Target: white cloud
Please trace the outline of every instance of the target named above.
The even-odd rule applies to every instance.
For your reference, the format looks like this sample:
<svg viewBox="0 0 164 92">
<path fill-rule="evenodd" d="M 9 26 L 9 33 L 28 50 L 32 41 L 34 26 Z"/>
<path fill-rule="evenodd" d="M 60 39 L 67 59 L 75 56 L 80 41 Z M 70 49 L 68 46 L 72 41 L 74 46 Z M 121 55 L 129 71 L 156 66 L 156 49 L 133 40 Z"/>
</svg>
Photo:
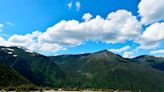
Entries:
<svg viewBox="0 0 164 92">
<path fill-rule="evenodd" d="M 80 2 L 78 1 L 76 1 L 75 5 L 76 3 L 76 9 L 77 11 L 80 10 L 81 6 Z"/>
<path fill-rule="evenodd" d="M 80 22 L 76 20 L 72 20 L 66 21 L 64 20 L 47 29 L 46 31 L 42 33 L 38 31 L 36 31 L 30 34 L 22 35 L 15 35 L 11 36 L 7 41 L 3 40 L 10 46 L 22 46 L 31 50 L 34 51 L 43 53 L 47 51 L 53 52 L 64 49 L 65 48 L 73 47 L 81 44 L 88 40 L 95 41 L 99 41 L 107 43 L 117 43 L 124 42 L 128 40 L 132 40 L 140 34 L 141 26 L 139 22 L 136 17 L 131 14 L 132 13 L 125 10 L 118 10 L 118 11 L 110 13 L 106 19 L 105 19 L 98 15 L 94 18 L 91 19 L 91 15 L 88 19 L 88 21 Z"/>
<path fill-rule="evenodd" d="M 153 54 L 160 54 L 164 55 L 164 49 L 160 49 L 162 50 L 154 50 L 150 52 Z"/>
<path fill-rule="evenodd" d="M 133 57 L 133 52 L 124 52 L 123 57 L 128 58 L 133 58 L 134 56 Z"/>
<path fill-rule="evenodd" d="M 61 46 L 58 44 L 52 44 L 44 43 L 46 44 L 42 44 L 38 45 L 41 47 L 37 50 L 42 53 L 47 52 L 55 52 L 59 50 L 62 50 L 63 49 L 62 46 Z"/>
<path fill-rule="evenodd" d="M 138 6 L 139 10 L 138 11 L 140 15 L 142 18 L 141 17 L 141 22 L 144 24 L 148 24 L 162 20 L 164 20 L 164 0 L 141 0 Z"/>
<path fill-rule="evenodd" d="M 73 2 L 71 0 L 67 5 L 70 10 L 72 7 Z"/>
<path fill-rule="evenodd" d="M 5 39 L 1 37 L 0 38 L 0 46 L 9 46 L 9 45 Z"/>
<path fill-rule="evenodd" d="M 90 13 L 85 13 L 87 14 L 84 14 L 82 18 L 87 22 L 93 17 Z"/>
<path fill-rule="evenodd" d="M 155 23 L 151 25 L 147 28 L 146 29 L 140 37 L 135 40 L 139 43 L 140 43 L 141 46 L 138 48 L 149 49 L 150 49 L 160 46 L 161 42 L 164 41 L 164 22 L 160 23 Z"/>
<path fill-rule="evenodd" d="M 67 4 L 68 8 L 69 9 L 70 9 L 75 5 L 77 11 L 79 11 L 81 7 L 81 3 L 79 1 L 73 2 L 72 0 Z"/>
<path fill-rule="evenodd" d="M 39 45 L 38 40 L 38 39 L 41 34 L 41 32 L 37 31 L 33 32 L 32 34 L 20 35 L 16 35 L 16 34 L 10 37 L 7 42 L 10 46 L 21 46 L 29 49 L 34 51 L 38 51 L 39 46 L 40 46 L 42 45 Z"/>
<path fill-rule="evenodd" d="M 116 12 L 112 12 L 114 13 L 109 14 L 108 19 L 104 19 L 100 16 L 99 15 L 92 19 L 88 20 L 90 21 L 81 22 L 80 24 L 80 22 L 76 20 L 64 21 L 64 20 L 51 27 L 47 29 L 47 31 L 43 33 L 39 39 L 40 43 L 59 44 L 64 47 L 66 46 L 67 47 L 80 45 L 82 43 L 87 40 L 97 41 L 101 41 L 107 43 L 116 43 L 123 42 L 127 40 L 132 40 L 137 36 L 140 34 L 141 26 L 139 22 L 137 20 L 135 16 L 131 16 L 133 15 L 129 12 L 125 10 L 119 10 Z"/>
<path fill-rule="evenodd" d="M 128 44 L 127 46 L 125 46 L 119 49 L 110 49 L 108 50 L 115 53 L 119 53 L 129 50 L 131 48 Z"/>
<path fill-rule="evenodd" d="M 0 24 L 0 32 L 4 31 L 2 30 L 4 26 L 3 24 Z"/>
</svg>

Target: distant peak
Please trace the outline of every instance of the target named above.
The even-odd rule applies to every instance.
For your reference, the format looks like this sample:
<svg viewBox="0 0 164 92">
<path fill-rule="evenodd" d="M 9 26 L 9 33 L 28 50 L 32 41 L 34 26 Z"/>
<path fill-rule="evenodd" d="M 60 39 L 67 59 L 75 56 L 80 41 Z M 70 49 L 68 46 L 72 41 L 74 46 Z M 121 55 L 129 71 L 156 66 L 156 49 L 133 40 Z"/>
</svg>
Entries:
<svg viewBox="0 0 164 92">
<path fill-rule="evenodd" d="M 105 49 L 106 50 L 99 51 L 95 53 L 99 54 L 113 54 L 113 53 Z"/>
<path fill-rule="evenodd" d="M 109 51 L 105 49 L 106 50 L 99 51 L 99 53 L 104 52 L 109 52 Z"/>
<path fill-rule="evenodd" d="M 137 58 L 135 59 L 140 58 L 145 58 L 149 57 L 153 57 L 155 56 L 147 55 L 142 55 L 134 58 Z"/>
</svg>

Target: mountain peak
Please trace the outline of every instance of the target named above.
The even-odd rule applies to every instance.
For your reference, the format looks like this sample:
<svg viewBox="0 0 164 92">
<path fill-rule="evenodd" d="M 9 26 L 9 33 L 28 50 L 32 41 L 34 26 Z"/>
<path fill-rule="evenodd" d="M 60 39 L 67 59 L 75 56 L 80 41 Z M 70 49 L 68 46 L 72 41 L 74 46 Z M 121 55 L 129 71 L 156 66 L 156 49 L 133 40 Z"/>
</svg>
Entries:
<svg viewBox="0 0 164 92">
<path fill-rule="evenodd" d="M 109 56 L 113 55 L 111 56 L 115 55 L 115 54 L 105 49 L 105 50 L 100 51 L 93 53 L 96 54 L 105 56 Z"/>
<path fill-rule="evenodd" d="M 102 50 L 95 53 L 111 53 L 111 52 L 105 49 L 106 50 Z"/>
<path fill-rule="evenodd" d="M 120 56 L 118 56 L 118 55 L 111 52 L 107 50 L 101 50 L 103 51 L 96 52 L 89 55 L 89 58 L 92 59 L 94 60 L 92 61 L 107 61 L 118 62 L 119 61 L 124 62 L 128 62 L 128 61 Z"/>
</svg>

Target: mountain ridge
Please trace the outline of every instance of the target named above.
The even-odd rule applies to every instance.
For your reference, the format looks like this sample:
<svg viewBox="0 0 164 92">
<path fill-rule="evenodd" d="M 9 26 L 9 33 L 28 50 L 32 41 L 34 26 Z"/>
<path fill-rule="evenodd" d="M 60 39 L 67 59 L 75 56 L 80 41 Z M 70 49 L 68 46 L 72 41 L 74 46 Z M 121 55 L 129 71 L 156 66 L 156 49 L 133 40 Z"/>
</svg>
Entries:
<svg viewBox="0 0 164 92">
<path fill-rule="evenodd" d="M 140 90 L 146 92 L 162 92 L 164 89 L 164 71 L 163 66 L 164 68 L 164 63 L 163 59 L 157 59 L 157 57 L 150 56 L 152 60 L 146 55 L 130 59 L 128 58 L 123 58 L 122 56 L 113 53 L 107 50 L 98 51 L 93 53 L 77 54 L 70 54 L 54 56 L 45 56 L 29 50 L 24 48 L 16 47 L 0 47 L 0 60 L 5 60 L 0 62 L 0 64 L 4 63 L 9 66 L 31 82 L 39 86 L 57 88 L 69 88 L 74 89 L 72 88 L 83 89 L 112 89 L 131 90 L 136 91 Z"/>
<path fill-rule="evenodd" d="M 94 53 L 90 53 L 86 55 L 85 54 L 71 55 L 62 55 L 58 56 L 50 57 L 52 61 L 59 65 L 67 74 L 69 76 L 66 83 L 71 85 L 68 87 L 72 87 L 76 85 L 81 88 L 99 88 L 110 89 L 108 88 L 115 89 L 127 89 L 135 91 L 138 89 L 140 89 L 145 92 L 154 92 L 154 90 L 162 90 L 164 86 L 160 86 L 163 85 L 163 81 L 164 81 L 162 77 L 164 73 L 161 71 L 157 69 L 152 67 L 148 67 L 145 65 L 133 62 L 135 61 L 133 60 L 124 58 L 121 56 L 113 53 L 106 50 L 105 51 L 103 50 L 104 51 L 99 51 Z M 146 83 L 142 83 L 143 80 Z M 146 76 L 144 75 L 147 74 Z M 161 92 L 163 91 L 158 91 Z"/>
</svg>

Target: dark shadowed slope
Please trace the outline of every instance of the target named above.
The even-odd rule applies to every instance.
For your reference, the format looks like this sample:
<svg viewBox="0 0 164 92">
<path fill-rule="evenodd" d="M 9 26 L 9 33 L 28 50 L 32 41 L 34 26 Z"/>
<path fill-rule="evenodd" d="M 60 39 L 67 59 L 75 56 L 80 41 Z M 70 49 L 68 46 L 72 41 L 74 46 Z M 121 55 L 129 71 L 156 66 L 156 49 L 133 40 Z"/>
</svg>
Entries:
<svg viewBox="0 0 164 92">
<path fill-rule="evenodd" d="M 31 83 L 26 79 L 14 70 L 8 66 L 4 64 L 0 63 L 0 88 L 9 87 L 10 86 L 15 87 L 23 85 L 30 85 Z"/>
<path fill-rule="evenodd" d="M 153 67 L 154 68 L 159 70 L 164 71 L 164 57 L 158 57 L 147 55 L 144 55 L 137 57 L 133 59 L 133 61 L 139 64 Z"/>
<path fill-rule="evenodd" d="M 65 76 L 62 70 L 53 62 L 49 61 L 49 58 L 45 56 L 38 54 L 26 49 L 17 47 L 0 47 L 0 60 L 1 60 L 5 61 L 3 63 L 7 64 L 18 72 L 23 76 L 33 83 L 39 86 L 50 86 L 57 87 L 61 86 L 61 81 Z"/>
</svg>

